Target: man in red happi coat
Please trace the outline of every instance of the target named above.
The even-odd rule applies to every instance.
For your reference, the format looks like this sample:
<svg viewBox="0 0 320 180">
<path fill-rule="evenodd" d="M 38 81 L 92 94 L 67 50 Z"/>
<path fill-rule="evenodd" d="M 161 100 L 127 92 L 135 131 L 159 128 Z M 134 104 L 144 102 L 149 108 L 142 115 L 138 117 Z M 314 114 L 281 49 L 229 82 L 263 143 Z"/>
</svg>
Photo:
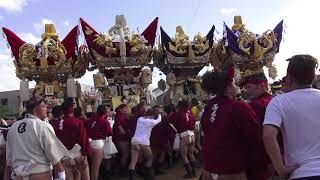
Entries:
<svg viewBox="0 0 320 180">
<path fill-rule="evenodd" d="M 263 129 L 262 126 L 264 119 L 265 113 L 267 106 L 272 99 L 272 95 L 268 91 L 268 82 L 263 72 L 258 74 L 256 74 L 249 76 L 245 77 L 243 82 L 241 84 L 245 90 L 246 99 L 248 100 L 248 103 L 256 114 L 256 118 L 259 123 L 259 128 Z M 247 172 L 248 180 L 266 180 L 271 177 L 272 173 L 271 169 L 267 166 L 271 163 L 268 157 L 264 148 L 260 148 L 262 152 L 255 152 L 257 154 L 254 159 L 251 159 L 251 164 Z M 262 144 L 260 145 L 263 147 L 265 146 Z"/>
<path fill-rule="evenodd" d="M 83 122 L 82 122 L 74 116 L 74 111 L 73 104 L 72 100 L 67 100 L 62 104 L 61 109 L 63 116 L 61 119 L 60 111 L 60 107 L 53 108 L 54 120 L 50 121 L 50 122 L 53 127 L 58 138 L 64 145 L 69 151 L 70 159 L 64 159 L 63 164 L 66 169 L 66 175 L 69 177 L 74 177 L 75 180 L 79 174 L 74 174 L 73 169 L 78 166 L 78 173 L 80 173 L 83 179 L 89 179 L 89 175 L 87 170 L 88 164 L 86 157 L 89 153 L 90 150 L 88 138 Z"/>
</svg>

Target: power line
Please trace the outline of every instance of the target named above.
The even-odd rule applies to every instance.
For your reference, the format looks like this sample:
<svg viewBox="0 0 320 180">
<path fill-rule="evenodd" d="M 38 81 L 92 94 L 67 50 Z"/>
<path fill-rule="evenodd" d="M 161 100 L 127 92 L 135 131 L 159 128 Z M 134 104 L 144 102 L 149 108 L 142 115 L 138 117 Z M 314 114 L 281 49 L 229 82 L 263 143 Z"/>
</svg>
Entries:
<svg viewBox="0 0 320 180">
<path fill-rule="evenodd" d="M 196 16 L 197 15 L 200 8 L 200 4 L 201 6 L 200 1 L 202 0 L 196 0 L 197 4 L 195 7 L 194 11 L 191 17 L 188 26 L 187 24 L 187 29 L 189 32 L 191 28 L 192 29 L 193 22 Z"/>
</svg>

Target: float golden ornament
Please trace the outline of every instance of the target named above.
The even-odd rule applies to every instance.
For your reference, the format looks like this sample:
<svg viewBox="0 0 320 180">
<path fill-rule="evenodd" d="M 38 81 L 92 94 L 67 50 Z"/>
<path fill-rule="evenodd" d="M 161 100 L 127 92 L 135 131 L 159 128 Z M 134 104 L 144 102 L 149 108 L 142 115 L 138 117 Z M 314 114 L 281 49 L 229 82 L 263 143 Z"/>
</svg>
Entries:
<svg viewBox="0 0 320 180">
<path fill-rule="evenodd" d="M 224 23 L 224 30 L 223 39 L 218 42 L 213 48 L 210 60 L 215 70 L 221 71 L 222 70 L 227 70 L 232 67 L 239 71 L 241 78 L 237 77 L 236 79 L 238 83 L 241 83 L 242 79 L 257 74 L 264 74 L 263 67 L 267 67 L 269 70 L 269 78 L 275 79 L 277 75 L 277 71 L 275 66 L 273 63 L 275 55 L 279 51 L 280 45 L 282 39 L 283 27 L 283 20 L 272 30 L 265 31 L 262 35 L 258 35 L 246 29 L 246 27 L 243 23 L 241 16 L 234 16 L 234 24 L 231 29 Z"/>
<path fill-rule="evenodd" d="M 34 80 L 36 83 L 35 91 L 33 93 L 34 96 L 49 98 L 53 101 L 56 99 L 62 99 L 68 95 L 65 94 L 66 82 L 68 78 L 79 78 L 85 74 L 88 63 L 86 60 L 78 56 L 78 26 L 75 26 L 61 42 L 54 24 L 45 24 L 45 32 L 42 34 L 40 42 L 34 45 L 23 41 L 13 32 L 6 28 L 2 28 L 14 57 L 14 63 L 16 70 L 16 76 L 20 79 L 25 82 Z M 22 89 L 21 92 L 27 92 L 30 90 Z M 27 89 L 28 85 L 20 87 Z"/>
<path fill-rule="evenodd" d="M 164 99 L 168 100 L 165 104 L 173 103 L 177 104 L 179 100 L 196 98 L 201 101 L 207 99 L 204 95 L 200 86 L 201 81 L 198 74 L 201 69 L 209 64 L 211 53 L 212 55 L 212 48 L 214 44 L 214 33 L 215 27 L 213 26 L 206 36 L 201 35 L 201 33 L 197 33 L 191 40 L 186 34 L 181 26 L 176 26 L 176 32 L 173 38 L 170 38 L 168 34 L 161 28 L 161 43 L 155 53 L 154 58 L 154 62 L 157 67 L 166 75 L 166 82 L 169 86 Z"/>
<path fill-rule="evenodd" d="M 155 40 L 158 22 L 158 17 L 146 28 L 144 32 L 140 33 L 131 32 L 126 23 L 126 19 L 124 15 L 117 15 L 115 19 L 115 25 L 110 28 L 107 33 L 99 33 L 95 30 L 86 22 L 82 18 L 80 21 L 87 45 L 85 48 L 89 49 L 80 55 L 84 57 L 89 61 L 92 66 L 91 70 L 96 69 L 108 79 L 108 85 L 100 86 L 96 86 L 102 94 L 102 99 L 103 103 L 112 106 L 116 106 L 120 103 L 128 103 L 129 106 L 136 104 L 141 100 L 148 101 L 148 86 L 152 81 L 152 70 L 145 67 L 148 66 L 153 66 L 150 63 L 152 58 L 153 48 Z"/>
</svg>

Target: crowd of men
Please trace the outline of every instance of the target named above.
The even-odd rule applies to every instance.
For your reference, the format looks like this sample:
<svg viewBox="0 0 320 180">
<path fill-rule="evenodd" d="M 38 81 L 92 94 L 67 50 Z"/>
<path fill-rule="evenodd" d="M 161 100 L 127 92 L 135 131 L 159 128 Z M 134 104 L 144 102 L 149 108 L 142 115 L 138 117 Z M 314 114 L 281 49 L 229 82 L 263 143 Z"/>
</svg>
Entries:
<svg viewBox="0 0 320 180">
<path fill-rule="evenodd" d="M 156 106 L 151 108 L 142 102 L 136 106 L 129 108 L 125 103 L 116 108 L 114 118 L 108 107 L 100 104 L 95 113 L 83 114 L 81 108 L 75 108 L 73 100 L 66 99 L 61 106 L 57 106 L 52 109 L 53 118 L 47 122 L 47 112 L 45 100 L 33 98 L 26 103 L 26 112 L 22 119 L 12 124 L 8 130 L 2 130 L 2 136 L 5 140 L 6 156 L 4 180 L 17 179 L 44 180 L 53 178 L 57 180 L 68 179 L 96 180 L 101 179 L 116 179 L 122 176 L 132 180 L 139 174 L 147 180 L 154 180 L 156 175 L 165 173 L 163 167 L 167 161 L 170 166 L 179 154 L 179 160 L 183 163 L 186 173 L 181 179 L 195 178 L 197 174 L 196 168 L 203 166 L 200 180 L 267 180 L 276 178 L 299 180 L 320 180 L 320 143 L 319 138 L 320 118 L 320 91 L 312 87 L 315 78 L 318 65 L 317 59 L 309 55 L 296 55 L 289 59 L 287 73 L 280 83 L 276 84 L 272 94 L 269 90 L 269 85 L 267 79 L 263 73 L 246 76 L 239 85 L 244 91 L 243 97 L 240 101 L 238 97 L 239 88 L 234 84 L 234 70 L 207 72 L 203 77 L 202 88 L 213 96 L 204 104 L 194 99 L 190 102 L 186 100 L 182 100 L 175 106 L 171 104 L 164 107 Z"/>
</svg>

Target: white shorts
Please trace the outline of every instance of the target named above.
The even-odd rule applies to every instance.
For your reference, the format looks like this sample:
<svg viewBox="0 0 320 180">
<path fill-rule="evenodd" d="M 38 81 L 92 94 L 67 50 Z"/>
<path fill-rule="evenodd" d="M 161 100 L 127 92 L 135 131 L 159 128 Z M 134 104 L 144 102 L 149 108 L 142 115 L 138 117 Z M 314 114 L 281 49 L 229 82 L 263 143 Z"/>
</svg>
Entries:
<svg viewBox="0 0 320 180">
<path fill-rule="evenodd" d="M 180 137 L 193 136 L 194 136 L 194 132 L 190 130 L 186 130 L 188 131 L 183 131 L 185 132 L 180 133 Z"/>
<path fill-rule="evenodd" d="M 99 149 L 104 147 L 104 140 L 100 139 L 101 140 L 94 140 L 90 141 L 90 145 L 92 149 L 93 148 Z"/>
<path fill-rule="evenodd" d="M 189 140 L 188 144 L 192 143 L 192 136 L 194 136 L 194 132 L 190 130 L 186 130 L 188 131 L 185 131 L 181 133 L 180 132 L 180 137 L 183 138 L 184 137 L 188 137 L 188 142 Z M 181 144 L 181 141 L 180 142 Z"/>
</svg>

